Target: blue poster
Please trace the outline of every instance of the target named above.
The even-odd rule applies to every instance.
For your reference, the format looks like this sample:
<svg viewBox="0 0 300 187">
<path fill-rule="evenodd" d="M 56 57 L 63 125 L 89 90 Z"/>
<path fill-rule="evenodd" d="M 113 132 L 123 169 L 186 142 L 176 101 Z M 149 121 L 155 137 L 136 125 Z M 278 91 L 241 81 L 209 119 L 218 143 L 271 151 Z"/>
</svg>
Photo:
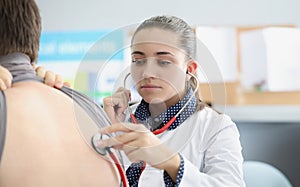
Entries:
<svg viewBox="0 0 300 187">
<path fill-rule="evenodd" d="M 112 31 L 104 30 L 99 31 L 72 31 L 50 32 L 43 32 L 41 36 L 40 45 L 39 57 L 39 61 L 45 62 L 50 61 L 76 61 L 87 60 L 96 61 L 119 60 L 123 60 L 124 56 L 123 52 L 124 44 L 124 34 L 121 30 Z"/>
</svg>

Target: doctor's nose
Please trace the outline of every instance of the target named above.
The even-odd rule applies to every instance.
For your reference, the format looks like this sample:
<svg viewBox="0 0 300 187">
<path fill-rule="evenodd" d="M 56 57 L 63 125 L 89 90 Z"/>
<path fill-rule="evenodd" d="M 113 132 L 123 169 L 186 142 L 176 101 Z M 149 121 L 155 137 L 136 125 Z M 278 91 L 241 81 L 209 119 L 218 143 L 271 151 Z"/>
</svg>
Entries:
<svg viewBox="0 0 300 187">
<path fill-rule="evenodd" d="M 142 75 L 143 78 L 151 78 L 151 77 L 155 78 L 156 76 L 157 71 L 155 69 L 151 63 L 147 63 L 147 64 L 144 69 Z"/>
</svg>

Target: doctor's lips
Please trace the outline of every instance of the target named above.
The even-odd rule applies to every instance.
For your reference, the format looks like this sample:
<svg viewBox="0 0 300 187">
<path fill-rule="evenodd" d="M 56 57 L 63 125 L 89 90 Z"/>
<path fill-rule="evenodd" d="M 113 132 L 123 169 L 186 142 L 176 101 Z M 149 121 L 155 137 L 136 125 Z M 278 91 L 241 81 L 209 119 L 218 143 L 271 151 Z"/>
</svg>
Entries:
<svg viewBox="0 0 300 187">
<path fill-rule="evenodd" d="M 144 90 L 148 90 L 151 91 L 149 90 L 161 89 L 162 87 L 157 85 L 151 84 L 144 84 L 140 86 L 140 89 Z"/>
<path fill-rule="evenodd" d="M 145 85 L 141 85 L 140 88 L 143 89 L 143 88 L 146 89 L 150 89 L 161 88 L 163 87 L 151 84 L 143 84 Z"/>
</svg>

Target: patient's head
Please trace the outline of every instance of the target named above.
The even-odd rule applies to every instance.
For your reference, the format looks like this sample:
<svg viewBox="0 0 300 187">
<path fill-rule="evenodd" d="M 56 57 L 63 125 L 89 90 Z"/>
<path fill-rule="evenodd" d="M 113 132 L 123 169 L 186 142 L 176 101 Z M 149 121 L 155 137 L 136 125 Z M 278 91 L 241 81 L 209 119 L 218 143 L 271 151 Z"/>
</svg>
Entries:
<svg viewBox="0 0 300 187">
<path fill-rule="evenodd" d="M 10 53 L 16 52 L 20 52 L 26 54 L 31 58 L 31 62 L 36 62 L 38 55 L 39 45 L 41 30 L 41 19 L 38 7 L 34 0 L 0 0 L 0 55 L 6 55 Z"/>
</svg>

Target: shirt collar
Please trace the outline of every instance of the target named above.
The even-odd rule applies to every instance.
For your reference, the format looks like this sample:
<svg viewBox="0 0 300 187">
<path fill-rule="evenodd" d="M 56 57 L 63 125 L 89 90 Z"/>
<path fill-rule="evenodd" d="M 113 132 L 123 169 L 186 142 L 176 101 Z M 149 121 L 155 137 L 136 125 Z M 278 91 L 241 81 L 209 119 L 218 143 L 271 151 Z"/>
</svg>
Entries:
<svg viewBox="0 0 300 187">
<path fill-rule="evenodd" d="M 28 56 L 25 54 L 17 52 L 13 53 L 11 53 L 6 55 L 0 56 L 0 65 L 6 68 L 12 75 L 14 80 L 12 81 L 15 81 L 25 76 L 31 77 L 35 77 L 35 72 L 31 64 L 29 56 Z"/>
<path fill-rule="evenodd" d="M 196 111 L 196 108 L 197 100 L 193 92 L 192 88 L 190 88 L 184 97 L 177 103 L 170 107 L 165 111 L 159 115 L 154 118 L 153 122 L 150 116 L 151 116 L 151 114 L 149 110 L 149 103 L 148 103 L 143 100 L 141 102 L 138 106 L 135 112 L 135 116 L 139 122 L 146 124 L 152 130 L 160 129 L 162 127 L 174 116 L 178 113 L 178 112 L 192 96 L 191 100 L 186 107 L 179 115 L 172 125 L 167 130 L 171 130 L 175 129 L 181 124 Z"/>
</svg>

